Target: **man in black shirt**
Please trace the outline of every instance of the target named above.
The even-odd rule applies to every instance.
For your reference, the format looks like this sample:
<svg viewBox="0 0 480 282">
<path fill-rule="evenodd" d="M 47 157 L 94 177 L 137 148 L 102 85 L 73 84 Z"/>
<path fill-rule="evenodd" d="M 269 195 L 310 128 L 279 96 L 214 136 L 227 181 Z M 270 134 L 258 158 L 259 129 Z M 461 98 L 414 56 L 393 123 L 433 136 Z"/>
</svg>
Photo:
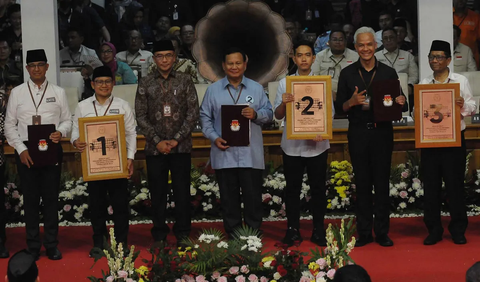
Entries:
<svg viewBox="0 0 480 282">
<path fill-rule="evenodd" d="M 382 246 L 393 246 L 393 241 L 388 237 L 389 225 L 389 210 L 390 206 L 389 191 L 389 180 L 391 161 L 391 156 L 393 148 L 393 130 L 391 122 L 374 123 L 373 109 L 370 105 L 370 87 L 372 82 L 388 79 L 398 79 L 396 71 L 388 66 L 377 61 L 374 54 L 377 47 L 374 30 L 369 27 L 360 27 L 354 35 L 355 48 L 359 55 L 359 60 L 345 68 L 341 72 L 339 79 L 337 97 L 335 104 L 337 113 L 344 113 L 348 114 L 349 123 L 348 136 L 349 149 L 356 181 L 357 201 L 356 205 L 357 229 L 360 238 L 356 241 L 356 246 L 363 246 L 373 241 L 372 225 L 376 236 L 376 241 Z M 401 105 L 405 105 L 405 98 L 402 94 L 394 100 Z M 376 191 L 372 197 L 372 185 Z M 375 221 L 372 219 L 375 214 Z"/>
</svg>

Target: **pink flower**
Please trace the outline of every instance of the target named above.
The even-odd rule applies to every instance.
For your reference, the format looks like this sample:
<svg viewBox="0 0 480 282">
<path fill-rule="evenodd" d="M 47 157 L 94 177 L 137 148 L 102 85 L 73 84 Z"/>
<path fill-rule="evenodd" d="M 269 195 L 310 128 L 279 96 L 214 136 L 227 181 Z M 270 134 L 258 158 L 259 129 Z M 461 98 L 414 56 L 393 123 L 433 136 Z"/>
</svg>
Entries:
<svg viewBox="0 0 480 282">
<path fill-rule="evenodd" d="M 171 202 L 170 207 L 173 208 L 175 207 L 175 203 L 173 202 Z"/>
<path fill-rule="evenodd" d="M 233 267 L 232 267 L 229 269 L 229 273 L 233 275 L 234 275 L 238 274 L 239 270 L 239 267 L 235 266 Z"/>
<path fill-rule="evenodd" d="M 127 280 L 126 278 L 126 282 L 135 282 L 132 278 L 128 278 Z"/>
<path fill-rule="evenodd" d="M 200 275 L 196 277 L 195 280 L 197 282 L 205 282 L 206 280 L 204 276 L 202 275 Z"/>
<path fill-rule="evenodd" d="M 417 178 L 415 178 L 411 181 L 413 181 L 413 183 L 419 183 L 420 185 L 421 181 Z"/>
<path fill-rule="evenodd" d="M 184 275 L 180 278 L 182 278 L 182 282 L 184 281 L 187 282 L 195 282 L 195 279 L 192 277 L 188 275 Z"/>
<path fill-rule="evenodd" d="M 311 198 L 311 196 L 307 196 L 309 195 L 305 196 L 306 202 L 309 202 Z"/>
<path fill-rule="evenodd" d="M 407 178 L 409 176 L 409 172 L 407 169 L 405 172 L 404 170 L 401 174 L 402 179 L 403 178 Z"/>
<path fill-rule="evenodd" d="M 119 272 L 118 270 L 118 274 L 117 272 L 119 278 L 124 278 L 125 280 L 128 276 L 128 272 L 121 270 Z"/>
<path fill-rule="evenodd" d="M 326 260 L 322 258 L 319 259 L 315 262 L 319 265 L 320 269 L 324 269 L 327 264 L 326 265 Z"/>
<path fill-rule="evenodd" d="M 109 276 L 106 278 L 106 282 L 113 282 L 114 281 L 114 277 L 113 276 Z"/>
<path fill-rule="evenodd" d="M 217 279 L 219 280 L 216 281 L 221 282 L 228 282 L 228 279 L 224 276 L 223 276 Z"/>
<path fill-rule="evenodd" d="M 220 278 L 221 274 L 217 271 L 216 271 L 212 273 L 212 279 L 215 279 L 213 280 Z"/>
<path fill-rule="evenodd" d="M 7 183 L 7 188 L 9 189 L 13 189 L 11 188 L 15 189 L 18 187 L 14 184 L 16 183 Z"/>
<path fill-rule="evenodd" d="M 323 271 L 320 271 L 317 275 L 316 278 L 319 279 L 317 278 L 322 278 L 327 274 Z"/>
<path fill-rule="evenodd" d="M 106 209 L 108 210 L 108 214 L 111 215 L 112 215 L 114 211 L 113 210 L 112 206 L 111 205 Z"/>
<path fill-rule="evenodd" d="M 8 188 L 4 188 L 4 192 L 6 196 L 7 195 L 9 194 L 9 189 Z"/>
<path fill-rule="evenodd" d="M 246 281 L 244 276 L 242 275 L 240 275 L 236 277 L 235 280 L 237 282 L 245 282 Z"/>
<path fill-rule="evenodd" d="M 302 276 L 299 282 L 310 282 L 311 281 L 310 278 L 308 278 L 304 276 Z"/>
<path fill-rule="evenodd" d="M 335 275 L 335 271 L 336 273 L 335 269 L 330 269 L 327 273 L 327 277 L 331 279 L 333 279 Z"/>
<path fill-rule="evenodd" d="M 408 197 L 408 192 L 406 191 L 402 191 L 399 193 L 400 197 L 404 199 Z"/>
<path fill-rule="evenodd" d="M 249 271 L 248 266 L 244 265 L 243 265 L 240 270 L 242 274 L 243 273 L 245 274 L 249 273 Z"/>
<path fill-rule="evenodd" d="M 254 274 L 250 274 L 248 278 L 248 281 L 253 282 L 257 282 L 259 281 L 257 276 Z"/>
<path fill-rule="evenodd" d="M 69 212 L 71 209 L 72 208 L 71 205 L 67 204 L 63 207 L 63 209 L 65 212 Z"/>
<path fill-rule="evenodd" d="M 20 197 L 20 195 L 18 191 L 16 190 L 12 193 L 12 197 L 16 199 L 19 199 Z"/>
<path fill-rule="evenodd" d="M 268 282 L 268 279 L 264 276 L 263 275 L 260 279 L 260 282 Z"/>
</svg>

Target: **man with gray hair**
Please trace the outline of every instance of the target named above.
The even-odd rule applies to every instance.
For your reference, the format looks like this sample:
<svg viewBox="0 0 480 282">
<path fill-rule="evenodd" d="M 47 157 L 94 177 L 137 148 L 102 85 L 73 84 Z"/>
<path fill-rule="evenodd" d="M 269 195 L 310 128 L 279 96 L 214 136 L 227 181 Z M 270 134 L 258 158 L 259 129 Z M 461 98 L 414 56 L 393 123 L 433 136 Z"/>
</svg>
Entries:
<svg viewBox="0 0 480 282">
<path fill-rule="evenodd" d="M 372 108 L 370 103 L 372 82 L 391 79 L 398 79 L 396 71 L 392 68 L 376 60 L 374 55 L 377 47 L 374 30 L 369 27 L 361 27 L 356 32 L 354 36 L 356 50 L 359 56 L 359 60 L 343 69 L 340 74 L 338 85 L 337 98 L 335 104 L 336 111 L 347 114 L 349 120 L 348 139 L 349 149 L 356 181 L 357 199 L 357 209 L 356 213 L 359 238 L 356 242 L 357 247 L 363 246 L 373 241 L 372 226 L 376 236 L 375 241 L 382 246 L 393 246 L 393 241 L 388 237 L 390 200 L 389 195 L 389 182 L 391 158 L 393 147 L 393 130 L 391 122 L 375 122 Z M 405 96 L 401 95 L 393 101 L 403 106 L 405 102 Z M 372 195 L 372 185 L 374 189 L 374 195 Z"/>
</svg>

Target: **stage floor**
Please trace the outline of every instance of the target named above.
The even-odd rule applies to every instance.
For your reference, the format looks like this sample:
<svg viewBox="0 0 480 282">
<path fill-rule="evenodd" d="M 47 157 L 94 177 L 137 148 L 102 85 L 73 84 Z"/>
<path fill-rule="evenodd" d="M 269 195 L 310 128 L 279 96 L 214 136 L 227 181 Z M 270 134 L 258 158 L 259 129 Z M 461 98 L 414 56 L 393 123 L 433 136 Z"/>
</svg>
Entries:
<svg viewBox="0 0 480 282">
<path fill-rule="evenodd" d="M 468 268 L 480 259 L 480 217 L 469 217 L 469 225 L 466 236 L 468 241 L 467 245 L 455 245 L 452 241 L 450 235 L 445 232 L 443 241 L 433 246 L 424 246 L 422 243 L 427 234 L 421 217 L 415 218 L 395 218 L 391 220 L 391 227 L 390 236 L 395 243 L 393 247 L 385 248 L 373 243 L 363 247 L 354 249 L 352 256 L 356 263 L 366 268 L 374 282 L 396 282 L 465 281 L 465 274 Z M 39 268 L 41 281 L 46 282 L 69 281 L 88 281 L 87 277 L 91 275 L 100 277 L 102 269 L 107 269 L 106 260 L 102 259 L 92 269 L 93 259 L 88 258 L 88 253 L 91 247 L 91 237 L 92 231 L 89 225 L 79 227 L 61 227 L 59 234 L 59 248 L 63 253 L 63 259 L 59 261 L 49 261 L 43 250 L 40 260 L 36 263 Z M 151 225 L 142 224 L 130 226 L 129 242 L 142 251 L 140 257 L 137 261 L 137 267 L 141 264 L 141 258 L 150 258 L 146 250 L 153 241 L 150 232 Z M 273 245 L 283 237 L 286 221 L 264 222 L 265 245 L 268 250 L 274 249 Z M 24 227 L 7 228 L 7 246 L 12 254 L 26 247 Z M 311 221 L 302 220 L 300 229 L 305 240 L 299 248 L 303 251 L 307 251 L 315 246 L 308 240 L 311 234 Z M 222 223 L 194 223 L 192 235 L 198 233 L 203 228 L 215 228 L 222 229 Z M 5 277 L 8 259 L 0 259 L 0 277 Z M 446 217 L 443 221 L 445 230 L 450 218 Z M 175 238 L 171 235 L 168 239 L 174 242 Z"/>
</svg>

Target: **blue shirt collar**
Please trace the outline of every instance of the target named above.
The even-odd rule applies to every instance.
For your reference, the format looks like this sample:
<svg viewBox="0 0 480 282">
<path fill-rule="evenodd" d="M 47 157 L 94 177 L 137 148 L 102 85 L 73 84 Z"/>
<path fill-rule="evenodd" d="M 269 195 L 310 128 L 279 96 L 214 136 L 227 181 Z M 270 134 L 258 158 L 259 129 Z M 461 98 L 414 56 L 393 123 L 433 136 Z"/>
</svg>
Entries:
<svg viewBox="0 0 480 282">
<path fill-rule="evenodd" d="M 232 85 L 229 82 L 227 77 L 225 76 L 222 80 L 221 84 L 222 88 L 223 89 L 225 89 L 228 85 Z M 245 82 L 247 82 L 245 78 L 245 75 L 244 77 L 243 75 L 242 80 L 239 85 L 243 85 L 246 89 L 247 86 L 247 83 Z"/>
</svg>

